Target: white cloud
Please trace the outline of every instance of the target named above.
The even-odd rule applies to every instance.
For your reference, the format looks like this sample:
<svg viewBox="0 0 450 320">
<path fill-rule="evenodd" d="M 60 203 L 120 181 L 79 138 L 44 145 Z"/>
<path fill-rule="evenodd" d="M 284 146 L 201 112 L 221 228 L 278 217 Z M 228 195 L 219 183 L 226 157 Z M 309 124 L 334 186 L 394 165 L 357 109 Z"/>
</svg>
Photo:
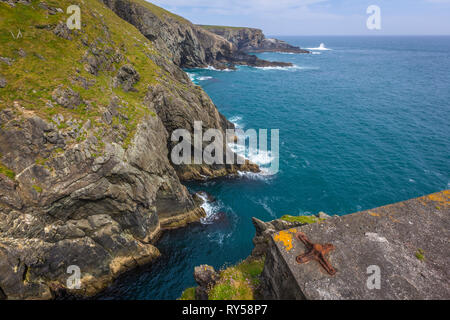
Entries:
<svg viewBox="0 0 450 320">
<path fill-rule="evenodd" d="M 188 1 L 184 0 L 154 0 L 153 3 L 167 8 L 177 8 L 188 7 L 192 9 L 199 9 L 224 13 L 235 14 L 255 14 L 267 12 L 277 13 L 282 13 L 288 11 L 302 9 L 306 8 L 311 5 L 326 2 L 329 0 L 250 0 L 192 0 Z"/>
</svg>

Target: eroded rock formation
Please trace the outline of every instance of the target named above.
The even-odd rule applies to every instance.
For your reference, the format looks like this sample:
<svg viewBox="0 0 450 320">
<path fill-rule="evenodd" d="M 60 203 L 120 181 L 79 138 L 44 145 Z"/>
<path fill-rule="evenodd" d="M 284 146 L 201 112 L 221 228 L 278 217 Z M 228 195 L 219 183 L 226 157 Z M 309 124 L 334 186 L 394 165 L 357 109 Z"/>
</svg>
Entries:
<svg viewBox="0 0 450 320">
<path fill-rule="evenodd" d="M 183 128 L 192 132 L 194 121 L 202 121 L 204 128 L 215 128 L 223 131 L 234 126 L 221 115 L 205 92 L 191 82 L 185 73 L 173 61 L 182 66 L 190 63 L 185 59 L 191 55 L 189 42 L 172 42 L 167 37 L 151 42 L 151 35 L 142 29 L 142 33 L 116 15 L 100 1 L 57 0 L 50 5 L 38 1 L 2 0 L 0 4 L 4 20 L 0 20 L 0 28 L 10 27 L 10 21 L 15 21 L 14 27 L 33 35 L 17 42 L 13 37 L 0 50 L 0 229 L 0 298 L 15 299 L 48 299 L 65 292 L 88 297 L 102 290 L 124 271 L 150 262 L 161 254 L 153 244 L 162 230 L 180 227 L 201 218 L 205 214 L 179 179 L 201 179 L 223 175 L 246 169 L 256 171 L 258 167 L 247 162 L 244 166 L 220 165 L 173 166 L 169 158 L 172 130 Z M 75 3 L 83 9 L 81 30 L 70 30 L 61 25 L 67 19 L 66 8 Z M 81 289 L 68 287 L 68 266 L 80 267 Z M 140 21 L 147 21 L 148 11 L 135 9 Z M 154 28 L 165 34 L 172 27 L 158 24 Z M 25 14 L 34 19 L 22 19 Z M 200 55 L 194 59 L 208 59 Z M 172 49 L 173 55 L 166 55 Z"/>
<path fill-rule="evenodd" d="M 236 42 L 196 25 L 181 17 L 166 11 L 143 0 L 101 0 L 109 7 L 120 17 L 135 26 L 145 36 L 154 43 L 158 50 L 164 53 L 177 65 L 183 68 L 204 68 L 210 66 L 220 69 L 232 68 L 236 65 L 247 65 L 260 67 L 271 66 L 290 66 L 290 63 L 280 62 L 272 62 L 260 59 L 254 56 L 243 53 L 235 43 Z"/>
<path fill-rule="evenodd" d="M 300 53 L 309 53 L 309 51 L 293 46 L 282 40 L 271 38 L 266 38 L 261 29 L 240 27 L 213 26 L 203 25 L 199 26 L 226 39 L 235 45 L 238 50 L 242 52 L 277 52 Z"/>
</svg>

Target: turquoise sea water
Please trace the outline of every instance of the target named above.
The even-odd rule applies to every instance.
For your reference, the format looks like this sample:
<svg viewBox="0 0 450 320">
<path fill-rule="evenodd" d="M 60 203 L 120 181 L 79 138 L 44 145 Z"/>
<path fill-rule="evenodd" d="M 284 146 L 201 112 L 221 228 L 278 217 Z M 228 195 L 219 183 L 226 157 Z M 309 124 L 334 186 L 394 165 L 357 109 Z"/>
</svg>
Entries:
<svg viewBox="0 0 450 320">
<path fill-rule="evenodd" d="M 143 299 L 177 299 L 185 288 L 195 285 L 192 273 L 197 264 L 210 264 L 217 268 L 236 263 L 251 253 L 254 230 L 251 221 L 252 216 L 265 220 L 272 220 L 285 214 L 298 215 L 314 214 L 320 211 L 341 215 L 400 201 L 450 188 L 450 37 L 284 37 L 289 43 L 307 48 L 319 47 L 322 42 L 330 50 L 308 55 L 300 54 L 262 53 L 257 55 L 263 59 L 292 62 L 295 66 L 291 68 L 263 69 L 239 67 L 237 71 L 189 70 L 191 78 L 205 89 L 222 113 L 243 128 L 280 129 L 280 171 L 274 176 L 248 176 L 187 185 L 193 191 L 204 190 L 216 197 L 217 201 L 206 205 L 209 216 L 207 220 L 180 230 L 167 232 L 157 244 L 163 257 L 155 264 L 122 277 L 118 283 L 104 294 L 102 298 Z"/>
</svg>

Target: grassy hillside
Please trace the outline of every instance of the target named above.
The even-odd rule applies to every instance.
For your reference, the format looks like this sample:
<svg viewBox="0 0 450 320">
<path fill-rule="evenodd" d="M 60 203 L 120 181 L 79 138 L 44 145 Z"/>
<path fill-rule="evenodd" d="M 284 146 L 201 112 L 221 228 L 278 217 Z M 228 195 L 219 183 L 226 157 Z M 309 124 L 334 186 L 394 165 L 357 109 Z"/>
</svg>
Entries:
<svg viewBox="0 0 450 320">
<path fill-rule="evenodd" d="M 156 16 L 160 17 L 167 16 L 175 19 L 183 23 L 190 23 L 189 21 L 184 18 L 180 16 L 170 12 L 145 0 L 130 0 L 151 10 Z"/>
<path fill-rule="evenodd" d="M 0 76 L 6 80 L 6 86 L 0 89 L 0 108 L 13 107 L 22 107 L 26 110 L 37 114 L 51 121 L 54 115 L 59 114 L 69 117 L 84 120 L 90 119 L 93 127 L 100 127 L 104 125 L 100 120 L 102 108 L 108 105 L 112 95 L 118 96 L 123 102 L 128 121 L 122 121 L 130 133 L 124 140 L 125 147 L 130 141 L 134 130 L 140 118 L 150 112 L 141 104 L 148 85 L 156 82 L 164 73 L 149 57 L 158 55 L 149 41 L 132 26 L 119 18 L 99 1 L 59 0 L 50 0 L 45 3 L 50 7 L 63 9 L 55 13 L 39 6 L 41 1 L 32 1 L 30 5 L 17 4 L 14 8 L 0 1 L 0 57 L 6 58 L 0 61 Z M 112 79 L 117 73 L 117 69 L 126 64 L 131 64 L 140 75 L 140 80 L 135 85 L 135 91 L 126 92 L 120 88 L 113 88 Z M 69 35 L 70 40 L 55 34 L 54 30 L 60 23 L 64 23 L 70 15 L 66 13 L 67 7 L 74 4 L 80 5 L 82 30 L 72 30 Z M 69 87 L 82 97 L 83 103 L 71 110 L 52 102 L 52 93 L 58 86 Z M 95 75 L 87 71 L 85 67 L 87 54 L 100 57 L 105 60 Z M 78 80 L 81 76 L 90 86 L 84 86 Z M 22 37 L 15 39 L 20 30 Z M 63 128 L 65 124 L 58 124 Z M 112 119 L 117 122 L 122 120 Z"/>
</svg>

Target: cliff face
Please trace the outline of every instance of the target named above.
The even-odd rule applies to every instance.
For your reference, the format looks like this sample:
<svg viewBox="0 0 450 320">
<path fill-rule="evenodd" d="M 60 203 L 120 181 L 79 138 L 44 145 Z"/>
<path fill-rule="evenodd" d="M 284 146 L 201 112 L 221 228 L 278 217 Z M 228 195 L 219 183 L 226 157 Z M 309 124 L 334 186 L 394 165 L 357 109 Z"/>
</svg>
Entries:
<svg viewBox="0 0 450 320">
<path fill-rule="evenodd" d="M 101 0 L 120 17 L 136 27 L 139 31 L 151 41 L 159 51 L 164 53 L 168 57 L 177 65 L 183 68 L 204 68 L 210 66 L 220 69 L 228 68 L 232 68 L 236 65 L 265 66 L 289 66 L 289 63 L 265 61 L 246 54 L 238 53 L 238 49 L 233 42 L 205 29 L 195 25 L 183 18 L 156 6 L 144 0 Z"/>
<path fill-rule="evenodd" d="M 175 166 L 169 161 L 170 135 L 175 128 L 192 129 L 195 120 L 203 121 L 204 127 L 222 130 L 232 126 L 219 112 L 203 90 L 191 82 L 184 72 L 167 57 L 171 43 L 169 39 L 151 42 L 134 27 L 121 19 L 100 1 L 65 0 L 51 1 L 52 5 L 32 0 L 0 0 L 0 173 L 0 297 L 11 299 L 34 298 L 48 299 L 63 291 L 89 296 L 103 289 L 124 271 L 159 257 L 159 250 L 152 244 L 162 230 L 179 227 L 196 220 L 205 214 L 180 182 L 180 177 L 185 179 L 223 175 L 241 170 L 259 170 L 249 163 L 243 166 Z M 81 30 L 68 30 L 66 7 L 79 4 L 82 12 Z M 68 289 L 66 283 L 69 276 L 67 267 L 77 265 L 81 272 L 81 290 Z M 181 63 L 187 63 L 180 51 L 172 56 Z M 22 37 L 11 37 L 10 29 L 21 32 Z M 146 21 L 146 12 L 140 12 L 142 21 Z M 207 59 L 200 55 L 192 59 Z"/>
<path fill-rule="evenodd" d="M 235 45 L 239 51 L 246 52 L 279 52 L 302 53 L 309 53 L 309 51 L 291 45 L 284 41 L 271 38 L 266 38 L 262 31 L 262 30 L 254 28 L 234 27 L 216 26 L 200 25 L 202 28 L 220 36 L 226 39 Z"/>
</svg>

